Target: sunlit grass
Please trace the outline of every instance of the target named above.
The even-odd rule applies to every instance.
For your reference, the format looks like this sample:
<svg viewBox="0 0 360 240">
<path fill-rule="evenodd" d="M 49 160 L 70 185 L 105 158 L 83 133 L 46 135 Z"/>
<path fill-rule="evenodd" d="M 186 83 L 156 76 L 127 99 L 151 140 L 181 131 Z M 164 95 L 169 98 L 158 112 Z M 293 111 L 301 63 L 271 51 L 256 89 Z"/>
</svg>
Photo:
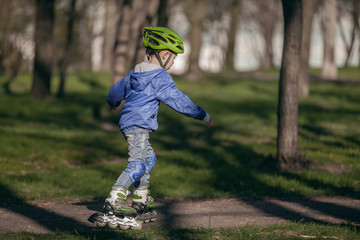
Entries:
<svg viewBox="0 0 360 240">
<path fill-rule="evenodd" d="M 57 240 L 77 239 L 81 240 L 94 239 L 130 239 L 134 240 L 141 239 L 167 239 L 171 240 L 182 239 L 197 239 L 202 240 L 215 239 L 234 240 L 232 239 L 261 240 L 265 239 L 269 240 L 298 239 L 333 239 L 354 240 L 359 239 L 358 231 L 354 227 L 342 226 L 322 225 L 311 223 L 303 223 L 288 223 L 275 225 L 266 227 L 254 226 L 246 226 L 238 228 L 204 229 L 182 229 L 160 228 L 149 228 L 139 231 L 135 230 L 123 231 L 89 231 L 85 232 L 81 231 L 72 232 L 58 232 L 54 234 L 14 233 L 8 233 L 0 236 L 4 240 L 26 239 Z"/>
<path fill-rule="evenodd" d="M 150 140 L 159 160 L 151 175 L 151 192 L 157 198 L 206 198 L 229 197 L 250 198 L 333 195 L 359 197 L 360 185 L 360 164 L 358 160 L 360 155 L 360 112 L 358 88 L 357 84 L 312 83 L 310 97 L 299 101 L 299 149 L 302 154 L 318 162 L 319 168 L 301 172 L 279 173 L 273 167 L 272 157 L 276 152 L 278 81 L 208 77 L 198 82 L 191 82 L 176 76 L 177 87 L 212 115 L 215 127 L 208 129 L 204 123 L 183 116 L 163 104 L 160 108 L 158 131 L 151 134 Z M 44 100 L 30 98 L 31 74 L 25 74 L 14 79 L 10 87 L 12 94 L 6 95 L 0 88 L 0 177 L 2 201 L 50 201 L 104 199 L 113 183 L 126 165 L 127 145 L 117 127 L 117 120 L 107 109 L 105 100 L 110 85 L 110 75 L 105 73 L 78 72 L 69 75 L 65 99 L 59 100 L 55 98 Z M 54 76 L 52 92 L 56 93 L 58 78 Z M 0 76 L 0 81 L 6 80 Z"/>
</svg>

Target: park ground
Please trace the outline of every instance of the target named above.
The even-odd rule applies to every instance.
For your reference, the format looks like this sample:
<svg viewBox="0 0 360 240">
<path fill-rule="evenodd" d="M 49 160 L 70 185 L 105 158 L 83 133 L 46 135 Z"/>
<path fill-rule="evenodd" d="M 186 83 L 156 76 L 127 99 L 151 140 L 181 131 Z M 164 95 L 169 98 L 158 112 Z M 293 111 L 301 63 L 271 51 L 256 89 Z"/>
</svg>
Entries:
<svg viewBox="0 0 360 240">
<path fill-rule="evenodd" d="M 176 229 L 187 228 L 193 229 L 200 228 L 208 229 L 213 228 L 228 228 L 241 227 L 249 225 L 260 226 L 267 226 L 275 224 L 283 224 L 293 222 L 319 223 L 333 225 L 344 225 L 360 227 L 360 200 L 336 197 L 315 197 L 317 198 L 289 200 L 269 199 L 260 201 L 232 199 L 200 200 L 202 201 L 176 200 L 169 201 L 163 200 L 158 201 L 156 209 L 158 214 L 157 221 L 142 225 L 144 228 L 155 227 L 174 228 Z M 52 233 L 60 230 L 65 231 L 72 231 L 76 228 L 78 231 L 95 230 L 95 225 L 87 220 L 90 215 L 101 210 L 102 202 L 45 202 L 37 204 L 25 204 L 21 206 L 14 205 L 10 205 L 6 208 L 0 208 L 1 213 L 0 218 L 2 224 L 0 227 L 0 233 L 13 232 Z"/>
<path fill-rule="evenodd" d="M 159 160 L 152 174 L 151 191 L 156 200 L 158 217 L 154 223 L 145 224 L 143 230 L 122 232 L 105 229 L 99 230 L 86 219 L 93 213 L 100 210 L 105 196 L 119 173 L 126 165 L 127 148 L 116 126 L 116 119 L 107 110 L 104 101 L 109 85 L 109 75 L 82 72 L 70 74 L 66 99 L 32 99 L 28 95 L 31 84 L 31 74 L 25 74 L 11 81 L 9 91 L 0 93 L 0 239 L 248 239 L 360 239 L 360 149 L 360 118 L 359 69 L 342 69 L 340 80 L 331 82 L 320 81 L 315 70 L 309 98 L 299 100 L 299 151 L 314 163 L 309 168 L 296 171 L 279 172 L 274 168 L 273 159 L 276 148 L 276 130 L 277 84 L 278 72 L 272 71 L 257 73 L 211 76 L 196 82 L 190 82 L 181 77 L 175 77 L 177 86 L 214 116 L 214 127 L 207 130 L 203 123 L 182 116 L 162 104 L 159 115 L 159 130 L 152 134 L 152 143 Z M 0 77 L 2 83 L 10 81 Z"/>
</svg>

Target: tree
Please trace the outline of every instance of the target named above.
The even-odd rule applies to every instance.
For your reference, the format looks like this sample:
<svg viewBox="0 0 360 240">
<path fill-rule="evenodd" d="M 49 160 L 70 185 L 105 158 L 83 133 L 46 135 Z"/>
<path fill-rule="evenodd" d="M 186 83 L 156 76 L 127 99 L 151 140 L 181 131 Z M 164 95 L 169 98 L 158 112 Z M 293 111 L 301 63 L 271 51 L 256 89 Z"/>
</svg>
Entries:
<svg viewBox="0 0 360 240">
<path fill-rule="evenodd" d="M 339 1 L 338 8 L 339 11 L 337 19 L 340 35 L 345 45 L 346 57 L 344 65 L 345 67 L 349 66 L 350 59 L 355 45 L 356 36 L 359 32 L 359 7 L 360 5 L 358 0 L 348 1 L 350 0 L 341 0 L 343 1 Z M 349 40 L 347 40 L 347 35 L 342 20 L 342 18 L 347 17 L 345 16 L 349 14 L 350 14 L 352 18 L 352 22 L 351 35 Z"/>
<path fill-rule="evenodd" d="M 236 36 L 240 12 L 239 13 L 240 4 L 240 0 L 232 0 L 232 4 L 230 6 L 230 13 L 231 17 L 230 22 L 230 26 L 228 38 L 228 46 L 226 54 L 225 65 L 226 69 L 234 70 L 235 47 Z"/>
<path fill-rule="evenodd" d="M 279 10 L 279 6 L 278 1 L 272 0 L 262 1 L 264 0 L 257 0 L 258 11 L 256 15 L 259 22 L 259 27 L 260 31 L 263 36 L 264 40 L 264 55 L 262 56 L 261 67 L 264 68 L 274 67 L 274 61 L 273 63 L 274 58 L 273 47 L 273 33 L 279 18 L 280 18 L 278 8 Z"/>
<path fill-rule="evenodd" d="M 188 61 L 189 68 L 187 73 L 189 78 L 190 79 L 194 80 L 198 78 L 203 74 L 199 66 L 200 50 L 201 50 L 203 30 L 203 22 L 206 17 L 207 13 L 207 5 L 209 0 L 201 0 L 195 1 L 191 0 L 187 0 L 185 4 L 186 4 L 185 8 L 186 14 L 191 25 L 190 34 L 190 46 L 191 50 Z"/>
<path fill-rule="evenodd" d="M 29 1 L 15 0 L 1 0 L 0 15 L 0 74 L 5 74 L 6 78 L 2 85 L 6 93 L 11 94 L 11 85 L 15 77 L 22 72 L 27 69 L 26 62 L 29 58 L 29 54 L 24 53 L 23 45 L 32 42 L 32 37 L 23 29 L 31 25 L 31 20 L 33 19 L 34 9 L 33 3 Z"/>
<path fill-rule="evenodd" d="M 53 55 L 54 55 L 53 44 L 54 13 L 54 0 L 36 0 L 36 25 L 34 41 L 35 41 L 35 57 L 34 62 L 33 81 L 31 93 L 32 97 L 39 97 L 44 98 L 50 96 L 50 85 L 52 73 Z"/>
<path fill-rule="evenodd" d="M 115 34 L 113 30 L 116 23 L 116 18 L 118 14 L 116 10 L 116 4 L 115 0 L 105 0 L 107 1 L 103 2 L 105 10 L 104 19 L 103 29 L 102 34 L 103 38 L 102 51 L 102 55 L 101 70 L 106 71 L 110 71 L 111 69 L 111 65 L 113 48 L 115 39 Z"/>
<path fill-rule="evenodd" d="M 61 98 L 64 97 L 65 93 L 65 87 L 67 71 L 70 59 L 71 53 L 71 49 L 73 42 L 73 32 L 75 17 L 76 0 L 71 0 L 67 26 L 67 30 L 66 39 L 63 57 L 60 61 L 60 70 L 59 68 L 60 74 L 60 82 L 58 90 L 57 97 Z"/>
<path fill-rule="evenodd" d="M 302 27 L 302 40 L 301 49 L 300 66 L 298 84 L 298 93 L 300 98 L 304 98 L 309 96 L 309 61 L 310 45 L 310 41 L 312 26 L 313 17 L 314 13 L 315 0 L 303 0 L 302 2 L 303 12 L 302 10 L 303 17 L 302 22 L 303 20 Z"/>
<path fill-rule="evenodd" d="M 297 166 L 297 159 L 298 155 L 297 151 L 298 117 L 298 78 L 301 42 L 302 16 L 302 11 L 301 0 L 282 0 L 284 20 L 284 40 L 282 60 L 280 73 L 279 90 L 278 115 L 277 155 L 277 165 L 280 170 L 284 170 L 294 168 Z"/>
<path fill-rule="evenodd" d="M 335 60 L 335 43 L 336 21 L 336 13 L 337 15 L 336 6 L 336 0 L 327 0 L 323 2 L 323 17 L 324 39 L 324 60 L 321 72 L 321 78 L 326 79 L 332 80 L 337 79 L 338 75 L 337 68 Z"/>
<path fill-rule="evenodd" d="M 144 12 L 143 17 L 138 19 L 138 22 L 133 22 L 132 30 L 133 29 L 134 29 L 133 34 L 133 38 L 138 40 L 131 43 L 133 43 L 134 44 L 132 48 L 134 50 L 132 54 L 132 60 L 133 58 L 132 66 L 133 66 L 137 63 L 144 61 L 145 57 L 145 52 L 143 46 L 142 34 L 145 26 L 157 25 L 156 17 L 160 10 L 159 11 L 160 5 L 160 1 L 158 0 L 153 0 L 149 1 L 146 1 L 147 5 Z"/>
<path fill-rule="evenodd" d="M 360 2 L 357 0 L 353 0 L 353 20 L 356 27 L 360 39 Z M 360 67 L 360 54 L 358 54 L 359 62 L 359 69 Z M 360 43 L 359 46 L 358 52 L 360 53 Z"/>
<path fill-rule="evenodd" d="M 114 83 L 123 78 L 133 66 L 140 57 L 138 56 L 139 50 L 139 41 L 141 41 L 141 36 L 145 22 L 155 17 L 153 16 L 157 13 L 157 9 L 159 4 L 159 0 L 153 0 L 149 1 L 145 0 L 125 0 L 119 7 L 121 10 L 121 17 L 120 17 L 116 27 L 116 37 L 114 49 L 114 60 L 112 81 Z M 143 52 L 143 58 L 146 56 Z"/>
<path fill-rule="evenodd" d="M 161 26 L 167 26 L 168 24 L 169 17 L 168 10 L 168 0 L 160 0 L 158 11 L 158 25 Z"/>
</svg>

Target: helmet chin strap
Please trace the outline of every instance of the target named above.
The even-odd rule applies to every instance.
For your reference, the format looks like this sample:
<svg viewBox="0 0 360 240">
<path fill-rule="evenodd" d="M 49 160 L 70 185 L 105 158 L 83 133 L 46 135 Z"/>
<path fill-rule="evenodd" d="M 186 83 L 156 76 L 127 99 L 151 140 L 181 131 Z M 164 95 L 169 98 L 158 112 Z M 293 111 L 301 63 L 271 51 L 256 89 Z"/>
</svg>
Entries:
<svg viewBox="0 0 360 240">
<path fill-rule="evenodd" d="M 165 63 L 166 64 L 163 64 L 160 56 L 158 52 L 155 53 L 155 54 L 159 62 L 161 67 L 165 69 L 165 68 L 169 62 L 173 54 L 171 51 L 170 54 L 168 58 Z"/>
</svg>

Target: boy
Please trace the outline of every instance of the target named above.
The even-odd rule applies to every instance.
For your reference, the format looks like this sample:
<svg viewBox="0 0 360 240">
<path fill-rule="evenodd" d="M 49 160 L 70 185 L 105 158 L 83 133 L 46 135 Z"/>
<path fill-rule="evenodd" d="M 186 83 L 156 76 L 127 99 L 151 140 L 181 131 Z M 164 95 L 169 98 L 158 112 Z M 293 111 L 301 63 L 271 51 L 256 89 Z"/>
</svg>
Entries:
<svg viewBox="0 0 360 240">
<path fill-rule="evenodd" d="M 150 174 L 156 162 L 156 156 L 149 142 L 149 134 L 153 131 L 157 130 L 158 125 L 157 120 L 158 109 L 160 102 L 163 102 L 175 110 L 185 115 L 196 119 L 205 121 L 208 125 L 208 127 L 212 127 L 212 120 L 209 114 L 205 112 L 202 108 L 196 105 L 184 94 L 177 89 L 174 82 L 171 77 L 166 71 L 171 68 L 177 55 L 184 52 L 183 42 L 179 35 L 171 29 L 163 27 L 145 27 L 143 39 L 143 46 L 145 47 L 148 60 L 135 66 L 134 70 L 131 70 L 125 78 L 119 81 L 111 87 L 107 98 L 107 102 L 112 110 L 119 106 L 122 100 L 126 100 L 120 115 L 119 125 L 120 129 L 128 143 L 128 148 L 129 154 L 128 165 L 119 177 L 113 186 L 108 198 L 105 200 L 104 209 L 104 213 L 109 212 L 114 214 L 134 217 L 138 215 L 137 219 L 144 221 L 152 220 L 156 217 L 156 213 L 150 210 L 153 205 L 153 200 L 148 194 L 148 189 Z M 132 207 L 127 206 L 125 201 L 130 192 L 128 190 L 132 183 L 134 186 L 133 202 Z"/>
</svg>

